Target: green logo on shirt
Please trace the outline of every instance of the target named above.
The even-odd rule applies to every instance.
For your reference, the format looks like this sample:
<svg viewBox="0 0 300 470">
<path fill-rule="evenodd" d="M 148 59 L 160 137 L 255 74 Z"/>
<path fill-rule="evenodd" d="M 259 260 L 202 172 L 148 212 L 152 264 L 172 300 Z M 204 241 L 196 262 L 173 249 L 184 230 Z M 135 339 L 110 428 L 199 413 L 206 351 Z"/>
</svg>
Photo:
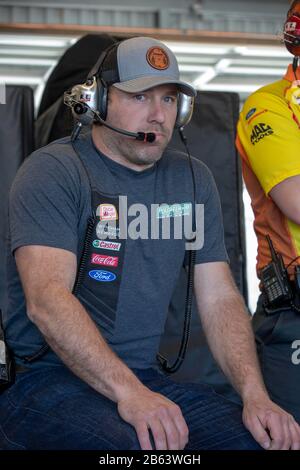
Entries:
<svg viewBox="0 0 300 470">
<path fill-rule="evenodd" d="M 156 218 L 160 219 L 176 217 L 189 216 L 191 215 L 192 204 L 190 202 L 186 203 L 176 203 L 171 205 L 165 204 L 160 205 L 157 209 Z"/>
</svg>

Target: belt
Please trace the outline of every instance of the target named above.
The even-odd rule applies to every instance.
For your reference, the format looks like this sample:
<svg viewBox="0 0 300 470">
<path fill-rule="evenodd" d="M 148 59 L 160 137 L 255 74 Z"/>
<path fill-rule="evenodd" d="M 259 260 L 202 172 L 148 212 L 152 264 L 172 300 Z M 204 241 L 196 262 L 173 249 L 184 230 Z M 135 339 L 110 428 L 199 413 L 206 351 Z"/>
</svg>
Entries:
<svg viewBox="0 0 300 470">
<path fill-rule="evenodd" d="M 278 301 L 279 302 L 271 306 L 268 302 L 264 293 L 262 293 L 263 301 L 263 307 L 267 315 L 271 315 L 283 311 L 293 310 L 299 313 L 300 313 L 300 298 L 299 293 L 296 289 L 292 282 L 291 286 L 293 294 L 293 296 L 290 300 L 286 300 Z"/>
</svg>

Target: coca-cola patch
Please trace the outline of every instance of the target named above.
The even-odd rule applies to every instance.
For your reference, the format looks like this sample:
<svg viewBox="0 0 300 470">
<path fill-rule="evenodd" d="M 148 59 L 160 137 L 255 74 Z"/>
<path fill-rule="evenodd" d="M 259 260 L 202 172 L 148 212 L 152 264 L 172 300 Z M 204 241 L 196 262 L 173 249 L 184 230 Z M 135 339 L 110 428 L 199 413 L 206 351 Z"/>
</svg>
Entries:
<svg viewBox="0 0 300 470">
<path fill-rule="evenodd" d="M 108 266 L 113 267 L 117 267 L 118 265 L 119 258 L 115 256 L 111 256 L 107 255 L 93 253 L 91 256 L 91 263 L 94 264 Z"/>
</svg>

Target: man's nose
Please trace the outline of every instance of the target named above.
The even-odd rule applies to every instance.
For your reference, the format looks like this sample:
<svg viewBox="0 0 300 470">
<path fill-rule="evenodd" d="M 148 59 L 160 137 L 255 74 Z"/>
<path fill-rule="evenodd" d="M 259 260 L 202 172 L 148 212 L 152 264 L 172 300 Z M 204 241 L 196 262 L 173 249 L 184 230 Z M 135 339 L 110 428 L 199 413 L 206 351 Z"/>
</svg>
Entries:
<svg viewBox="0 0 300 470">
<path fill-rule="evenodd" d="M 165 120 L 165 111 L 163 105 L 160 101 L 153 100 L 150 105 L 149 118 L 150 121 L 155 121 L 161 123 L 163 123 Z"/>
</svg>

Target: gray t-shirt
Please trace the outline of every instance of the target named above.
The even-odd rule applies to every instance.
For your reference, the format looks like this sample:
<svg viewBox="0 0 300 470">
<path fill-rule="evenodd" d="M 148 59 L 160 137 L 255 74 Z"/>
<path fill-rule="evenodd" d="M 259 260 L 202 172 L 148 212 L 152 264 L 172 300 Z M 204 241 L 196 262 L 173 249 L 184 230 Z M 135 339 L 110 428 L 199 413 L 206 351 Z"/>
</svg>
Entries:
<svg viewBox="0 0 300 470">
<path fill-rule="evenodd" d="M 88 218 L 91 214 L 91 193 L 89 181 L 85 170 L 69 139 L 63 138 L 33 153 L 20 168 L 12 188 L 10 198 L 10 253 L 8 261 L 8 278 L 9 300 L 5 324 L 7 341 L 17 356 L 33 355 L 43 344 L 43 339 L 38 329 L 27 318 L 23 293 L 12 253 L 19 247 L 26 245 L 39 245 L 61 248 L 80 256 Z M 102 323 L 100 313 L 92 309 L 89 313 L 112 348 L 131 368 L 148 368 L 154 365 L 170 302 L 185 256 L 185 239 L 153 239 L 149 238 L 127 239 L 123 270 L 113 328 L 108 331 Z M 89 167 L 94 181 L 102 181 L 106 188 L 117 186 L 120 194 L 127 197 L 128 210 L 134 204 L 143 204 L 151 215 L 151 203 L 159 204 L 158 218 L 168 217 L 175 219 L 178 208 L 188 209 L 193 202 L 193 190 L 191 173 L 186 155 L 172 150 L 166 151 L 160 161 L 149 169 L 139 172 L 132 170 L 113 161 L 98 152 L 89 133 L 79 137 L 89 161 Z M 196 184 L 196 202 L 204 205 L 204 246 L 196 253 L 196 263 L 202 263 L 228 260 L 224 242 L 221 211 L 218 195 L 211 173 L 203 163 L 193 159 Z M 60 363 L 55 353 L 50 352 L 33 365 L 37 367 L 44 363 Z M 137 215 L 128 216 L 128 223 L 133 222 Z M 103 179 L 103 164 L 106 171 Z"/>
</svg>

